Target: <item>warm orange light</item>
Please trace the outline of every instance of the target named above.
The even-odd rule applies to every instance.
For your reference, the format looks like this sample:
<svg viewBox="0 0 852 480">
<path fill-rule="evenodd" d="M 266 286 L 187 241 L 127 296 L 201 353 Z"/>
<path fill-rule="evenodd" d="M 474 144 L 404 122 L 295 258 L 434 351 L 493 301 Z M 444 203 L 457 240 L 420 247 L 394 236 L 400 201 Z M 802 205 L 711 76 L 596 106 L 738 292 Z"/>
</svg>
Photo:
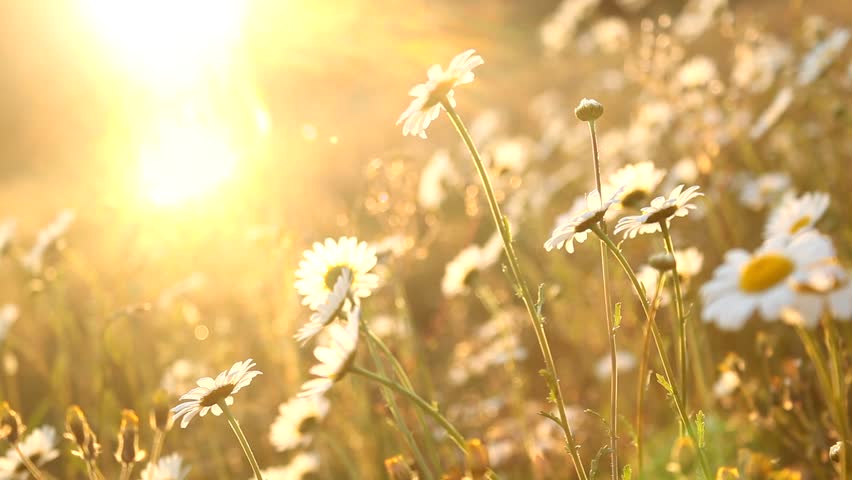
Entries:
<svg viewBox="0 0 852 480">
<path fill-rule="evenodd" d="M 238 155 L 224 128 L 214 125 L 207 125 L 195 119 L 162 120 L 159 127 L 141 147 L 139 151 L 139 163 L 142 192 L 153 202 L 160 205 L 172 205 L 204 195 L 231 177 L 237 163 Z"/>
<path fill-rule="evenodd" d="M 134 77 L 154 83 L 165 82 L 169 84 L 191 82 L 210 69 L 225 68 L 239 40 L 246 9 L 247 0 L 80 0 L 86 16 L 105 44 L 114 51 L 115 58 L 129 69 Z"/>
</svg>

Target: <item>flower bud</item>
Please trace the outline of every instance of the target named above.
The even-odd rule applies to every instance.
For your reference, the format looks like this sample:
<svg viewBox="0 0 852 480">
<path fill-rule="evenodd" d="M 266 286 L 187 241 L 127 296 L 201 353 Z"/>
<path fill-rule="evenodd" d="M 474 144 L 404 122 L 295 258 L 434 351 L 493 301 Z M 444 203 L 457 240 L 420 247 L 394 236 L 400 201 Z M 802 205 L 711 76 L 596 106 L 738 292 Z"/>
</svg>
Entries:
<svg viewBox="0 0 852 480">
<path fill-rule="evenodd" d="M 118 435 L 117 448 L 115 456 L 117 461 L 123 464 L 131 464 L 141 461 L 145 456 L 145 451 L 139 449 L 138 445 L 139 435 L 139 420 L 137 415 L 133 410 L 127 409 L 123 409 L 122 416 Z"/>
<path fill-rule="evenodd" d="M 487 472 L 490 466 L 489 456 L 487 449 L 480 439 L 472 439 L 466 442 L 467 454 L 467 469 L 474 478 L 480 478 Z"/>
<path fill-rule="evenodd" d="M 171 411 L 166 392 L 160 390 L 154 395 L 152 408 L 150 412 L 149 419 L 150 425 L 153 430 L 161 432 L 166 432 L 171 429 L 173 422 L 173 415 Z"/>
<path fill-rule="evenodd" d="M 603 106 L 597 101 L 593 99 L 583 98 L 575 109 L 574 112 L 577 118 L 582 121 L 589 122 L 593 122 L 602 116 L 603 112 Z"/>
<path fill-rule="evenodd" d="M 8 403 L 4 401 L 0 406 L 0 439 L 6 440 L 12 444 L 16 444 L 25 430 L 25 427 L 22 422 L 19 415 L 16 411 L 12 410 Z"/>
<path fill-rule="evenodd" d="M 649 264 L 654 268 L 662 273 L 674 269 L 676 263 L 675 258 L 671 255 L 665 252 L 661 252 L 653 255 L 649 258 Z"/>
<path fill-rule="evenodd" d="M 741 479 L 738 469 L 734 467 L 720 467 L 717 471 L 716 476 L 716 480 L 732 480 Z"/>
<path fill-rule="evenodd" d="M 829 452 L 829 456 L 832 461 L 839 464 L 841 457 L 841 450 L 843 446 L 841 441 L 838 441 L 830 447 Z"/>
<path fill-rule="evenodd" d="M 67 433 L 64 436 L 75 443 L 78 448 L 71 453 L 87 461 L 92 461 L 100 454 L 100 446 L 97 442 L 96 436 L 89 425 L 83 412 L 78 405 L 73 405 L 67 409 L 66 418 L 66 429 Z"/>
</svg>

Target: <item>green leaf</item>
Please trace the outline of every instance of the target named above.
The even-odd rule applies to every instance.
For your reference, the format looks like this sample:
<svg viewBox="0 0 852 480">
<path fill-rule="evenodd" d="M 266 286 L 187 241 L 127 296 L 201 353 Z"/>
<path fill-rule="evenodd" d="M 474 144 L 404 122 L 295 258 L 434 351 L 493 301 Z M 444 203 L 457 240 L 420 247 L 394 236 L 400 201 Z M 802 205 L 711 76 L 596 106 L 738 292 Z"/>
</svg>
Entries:
<svg viewBox="0 0 852 480">
<path fill-rule="evenodd" d="M 658 373 L 657 372 L 656 377 L 657 381 L 667 392 L 669 396 L 674 396 L 673 389 L 669 382 L 668 382 L 664 376 Z"/>
<path fill-rule="evenodd" d="M 632 468 L 629 464 L 624 466 L 622 476 L 622 480 L 631 480 L 632 478 Z"/>
<path fill-rule="evenodd" d="M 615 303 L 614 316 L 613 330 L 617 329 L 620 327 L 622 320 L 622 303 L 620 302 Z"/>
<path fill-rule="evenodd" d="M 696 416 L 697 433 L 698 441 L 698 447 L 703 449 L 705 446 L 705 414 L 700 409 Z"/>
<path fill-rule="evenodd" d="M 600 461 L 604 454 L 610 451 L 609 445 L 603 445 L 598 451 L 591 463 L 590 466 L 589 478 L 592 479 L 597 478 L 598 470 L 598 466 Z"/>
</svg>

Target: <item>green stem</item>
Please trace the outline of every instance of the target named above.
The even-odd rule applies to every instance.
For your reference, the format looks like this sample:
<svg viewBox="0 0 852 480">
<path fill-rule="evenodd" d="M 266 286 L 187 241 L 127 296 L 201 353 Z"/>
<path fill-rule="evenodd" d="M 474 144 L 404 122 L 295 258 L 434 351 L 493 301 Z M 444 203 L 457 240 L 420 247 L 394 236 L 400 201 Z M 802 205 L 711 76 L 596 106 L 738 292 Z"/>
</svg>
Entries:
<svg viewBox="0 0 852 480">
<path fill-rule="evenodd" d="M 843 371 L 843 362 L 839 342 L 839 333 L 831 316 L 826 313 L 824 323 L 825 339 L 832 364 L 833 382 L 836 389 L 834 399 L 839 416 L 837 420 L 841 443 L 840 456 L 841 478 L 848 478 L 848 460 L 847 449 L 849 445 L 848 403 L 848 397 L 844 372 Z"/>
<path fill-rule="evenodd" d="M 681 422 L 684 426 L 686 432 L 693 442 L 696 449 L 700 467 L 706 480 L 713 478 L 704 450 L 700 445 L 698 438 L 686 411 L 680 401 L 679 386 L 673 376 L 671 366 L 665 351 L 663 339 L 655 320 L 651 313 L 651 309 L 643 288 L 630 265 L 620 250 L 606 234 L 597 226 L 593 226 L 592 231 L 605 242 L 610 251 L 616 258 L 630 280 L 639 299 L 648 322 L 658 351 L 664 376 L 670 387 L 674 405 Z"/>
<path fill-rule="evenodd" d="M 447 432 L 454 442 L 463 453 L 466 453 L 465 439 L 458 431 L 440 412 L 437 407 L 423 399 L 414 392 L 395 382 L 387 378 L 364 369 L 357 366 L 352 366 L 350 372 L 357 374 L 379 383 L 405 396 L 411 400 L 426 413 L 433 417 Z"/>
<path fill-rule="evenodd" d="M 256 480 L 263 480 L 262 474 L 251 448 L 239 424 L 239 423 L 233 415 L 228 405 L 223 401 L 216 403 L 223 411 L 233 431 L 239 442 L 250 465 Z"/>
<path fill-rule="evenodd" d="M 386 387 L 382 387 L 381 391 L 388 405 L 391 415 L 409 446 L 419 467 L 422 471 L 424 478 L 429 479 L 433 478 L 432 467 L 427 461 L 420 449 L 410 430 L 406 424 L 395 399 L 391 391 Z M 385 372 L 379 356 L 375 351 L 374 345 L 379 346 L 390 359 L 397 360 L 392 355 L 386 345 L 367 327 L 366 322 L 362 321 L 362 330 L 368 338 L 368 349 L 373 360 L 381 376 L 385 376 Z M 417 415 L 423 425 L 424 434 L 429 437 L 431 436 L 429 430 L 422 421 L 419 410 L 417 410 Z M 410 390 L 414 390 L 403 380 L 402 380 L 405 387 Z"/>
<path fill-rule="evenodd" d="M 122 466 L 120 474 L 120 480 L 130 480 L 131 472 L 132 474 L 133 464 L 131 463 L 129 464 L 122 464 Z"/>
<path fill-rule="evenodd" d="M 22 462 L 26 468 L 30 473 L 36 480 L 44 480 L 44 475 L 38 468 L 31 460 L 21 449 L 19 443 L 14 443 L 14 447 L 18 454 Z"/>
<path fill-rule="evenodd" d="M 688 369 L 687 352 L 686 318 L 684 314 L 683 299 L 679 275 L 675 261 L 672 270 L 672 275 L 674 291 L 674 300 L 678 326 L 679 347 L 678 348 L 678 370 L 680 375 L 681 397 L 680 401 L 685 409 L 687 408 L 687 373 Z M 668 254 L 674 258 L 674 248 L 669 228 L 665 220 L 659 223 L 660 225 L 665 242 L 665 247 Z"/>
<path fill-rule="evenodd" d="M 552 352 L 545 332 L 542 319 L 537 309 L 536 304 L 522 274 L 518 260 L 513 245 L 507 222 L 502 214 L 486 169 L 471 137 L 463 122 L 455 110 L 447 101 L 443 99 L 442 104 L 455 127 L 470 152 L 472 160 L 480 178 L 490 210 L 492 217 L 501 236 L 510 271 L 530 318 L 544 360 L 547 373 L 549 386 L 553 394 L 564 434 L 567 447 L 574 463 L 574 467 L 580 480 L 588 480 L 588 476 L 579 454 L 578 447 L 570 427 Z"/>
<path fill-rule="evenodd" d="M 611 480 L 618 480 L 619 476 L 617 438 L 618 414 L 617 395 L 618 389 L 616 332 L 614 327 L 610 304 L 611 300 L 608 283 L 609 278 L 606 248 L 603 242 L 600 242 L 600 250 L 602 281 L 604 300 L 605 321 L 609 343 L 610 363 L 611 370 L 610 383 L 610 422 L 609 435 L 611 462 Z M 593 153 L 593 162 L 597 192 L 599 196 L 601 209 L 604 203 L 600 170 L 600 162 L 594 121 L 588 121 Z M 601 219 L 600 228 L 606 232 L 606 222 Z"/>
<path fill-rule="evenodd" d="M 638 472 L 636 477 L 641 479 L 643 469 L 643 445 L 642 441 L 643 431 L 643 414 L 645 394 L 645 379 L 648 369 L 648 358 L 650 351 L 650 326 L 651 322 L 647 322 L 643 334 L 643 345 L 638 374 L 637 391 L 637 404 L 636 423 L 635 430 L 636 432 Z M 655 319 L 659 308 L 659 301 L 665 285 L 665 275 L 659 274 L 656 289 L 654 296 L 650 303 L 651 308 L 650 317 Z"/>
</svg>

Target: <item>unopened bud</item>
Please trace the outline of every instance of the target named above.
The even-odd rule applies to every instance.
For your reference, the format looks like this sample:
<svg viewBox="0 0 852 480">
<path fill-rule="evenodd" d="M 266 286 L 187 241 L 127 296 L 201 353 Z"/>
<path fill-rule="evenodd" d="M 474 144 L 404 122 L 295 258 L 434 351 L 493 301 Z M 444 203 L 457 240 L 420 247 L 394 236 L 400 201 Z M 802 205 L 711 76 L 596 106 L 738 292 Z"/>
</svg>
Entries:
<svg viewBox="0 0 852 480">
<path fill-rule="evenodd" d="M 149 420 L 151 428 L 156 431 L 165 432 L 171 429 L 173 422 L 173 415 L 170 409 L 167 394 L 161 390 L 154 395 L 152 408 L 149 416 Z"/>
<path fill-rule="evenodd" d="M 18 413 L 12 409 L 7 402 L 3 402 L 0 406 L 0 439 L 6 440 L 12 444 L 16 444 L 25 430 L 25 428 Z"/>
<path fill-rule="evenodd" d="M 652 267 L 661 272 L 666 272 L 675 268 L 676 262 L 675 258 L 670 254 L 662 252 L 652 255 L 649 259 L 649 263 Z"/>
<path fill-rule="evenodd" d="M 123 409 L 122 416 L 118 435 L 117 448 L 115 456 L 117 461 L 123 464 L 131 464 L 141 461 L 145 456 L 145 451 L 139 449 L 138 445 L 139 435 L 139 420 L 137 415 L 133 410 L 127 409 Z"/>
<path fill-rule="evenodd" d="M 603 112 L 603 106 L 597 101 L 593 99 L 583 98 L 575 109 L 574 112 L 577 118 L 582 121 L 589 122 L 593 122 L 602 116 Z"/>
<path fill-rule="evenodd" d="M 78 405 L 73 405 L 67 409 L 66 418 L 66 433 L 64 436 L 75 443 L 78 448 L 71 453 L 87 461 L 92 461 L 100 454 L 100 446 L 97 442 L 96 436 L 91 429 L 83 412 Z"/>
</svg>

